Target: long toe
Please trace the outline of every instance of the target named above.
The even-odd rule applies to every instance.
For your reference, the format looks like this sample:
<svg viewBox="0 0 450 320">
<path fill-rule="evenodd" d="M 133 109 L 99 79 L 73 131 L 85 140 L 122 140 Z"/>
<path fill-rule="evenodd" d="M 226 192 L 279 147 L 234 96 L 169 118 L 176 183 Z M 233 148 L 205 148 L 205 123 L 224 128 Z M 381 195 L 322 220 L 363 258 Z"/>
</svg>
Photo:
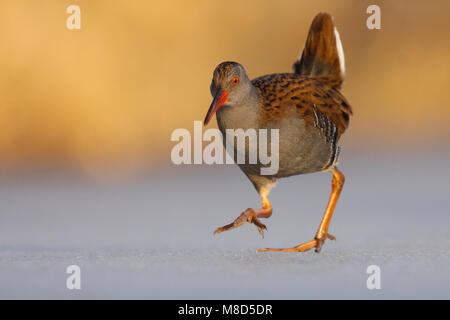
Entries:
<svg viewBox="0 0 450 320">
<path fill-rule="evenodd" d="M 265 248 L 257 250 L 257 252 L 267 252 L 271 251 L 276 252 L 304 252 L 309 250 L 317 246 L 317 240 L 313 240 L 311 241 L 306 243 L 290 248 Z"/>
<path fill-rule="evenodd" d="M 214 232 L 214 234 L 220 233 L 226 231 L 230 230 L 237 227 L 234 222 L 232 223 L 231 223 L 227 225 L 221 226 L 223 227 L 218 227 Z"/>
<path fill-rule="evenodd" d="M 327 236 L 328 239 L 331 240 L 336 240 L 336 238 L 332 235 L 328 233 Z"/>
</svg>

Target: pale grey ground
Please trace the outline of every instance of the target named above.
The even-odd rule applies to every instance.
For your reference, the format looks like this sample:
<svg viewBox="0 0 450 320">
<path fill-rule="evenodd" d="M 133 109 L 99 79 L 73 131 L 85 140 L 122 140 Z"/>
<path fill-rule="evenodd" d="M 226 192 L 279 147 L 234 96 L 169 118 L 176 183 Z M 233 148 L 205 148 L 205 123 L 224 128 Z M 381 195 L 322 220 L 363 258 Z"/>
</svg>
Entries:
<svg viewBox="0 0 450 320">
<path fill-rule="evenodd" d="M 263 240 L 253 225 L 246 225 L 227 233 L 213 236 L 215 227 L 231 222 L 244 208 L 259 205 L 259 198 L 242 173 L 234 166 L 176 167 L 108 185 L 91 183 L 79 178 L 52 174 L 4 178 L 0 185 L 0 298 L 143 298 L 196 299 L 232 298 L 239 299 L 360 298 L 364 299 L 397 298 L 450 298 L 450 193 L 449 188 L 450 174 L 448 157 L 434 160 L 392 157 L 384 160 L 356 158 L 342 161 L 347 181 L 330 229 L 337 241 L 328 241 L 319 255 L 312 252 L 298 254 L 286 253 L 255 253 L 257 248 L 271 246 L 289 246 L 311 240 L 320 221 L 330 191 L 330 173 L 313 174 L 281 180 L 271 194 L 274 213 L 266 222 L 268 230 Z M 82 291 L 67 291 L 65 268 L 71 264 L 80 265 L 82 272 Z M 380 265 L 382 289 L 369 291 L 366 287 L 366 267 L 372 264 Z"/>
</svg>

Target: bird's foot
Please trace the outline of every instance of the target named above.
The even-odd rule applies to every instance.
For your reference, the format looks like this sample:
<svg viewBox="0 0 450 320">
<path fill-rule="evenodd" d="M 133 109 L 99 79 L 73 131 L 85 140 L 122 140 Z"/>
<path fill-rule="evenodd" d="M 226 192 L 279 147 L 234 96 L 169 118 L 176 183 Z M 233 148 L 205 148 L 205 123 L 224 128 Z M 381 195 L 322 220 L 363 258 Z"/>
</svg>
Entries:
<svg viewBox="0 0 450 320">
<path fill-rule="evenodd" d="M 262 212 L 268 209 L 256 209 L 248 208 L 238 217 L 231 223 L 227 225 L 217 228 L 214 232 L 214 234 L 219 233 L 233 229 L 242 225 L 246 223 L 247 222 L 255 224 L 258 229 L 259 232 L 262 236 L 264 239 L 264 230 L 267 229 L 265 225 L 257 218 L 258 214 L 261 214 L 265 212 Z"/>
<path fill-rule="evenodd" d="M 314 248 L 316 253 L 319 253 L 324 243 L 327 238 L 331 240 L 336 240 L 336 238 L 330 234 L 327 234 L 320 238 L 316 237 L 314 240 L 307 242 L 291 248 L 265 248 L 257 250 L 257 252 L 266 252 L 270 251 L 287 252 L 304 252 Z"/>
</svg>

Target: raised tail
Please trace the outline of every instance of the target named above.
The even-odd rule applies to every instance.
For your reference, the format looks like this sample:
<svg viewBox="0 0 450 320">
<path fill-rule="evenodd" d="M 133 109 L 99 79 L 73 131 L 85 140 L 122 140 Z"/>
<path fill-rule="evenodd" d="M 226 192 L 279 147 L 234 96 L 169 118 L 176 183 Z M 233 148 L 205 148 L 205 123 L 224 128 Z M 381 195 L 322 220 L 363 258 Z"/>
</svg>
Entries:
<svg viewBox="0 0 450 320">
<path fill-rule="evenodd" d="M 293 64 L 294 72 L 301 75 L 306 75 L 315 77 L 335 88 L 340 89 L 343 83 L 345 74 L 345 62 L 343 49 L 339 34 L 334 24 L 332 15 L 325 13 L 318 13 L 314 19 L 311 25 L 307 39 L 300 58 Z"/>
</svg>

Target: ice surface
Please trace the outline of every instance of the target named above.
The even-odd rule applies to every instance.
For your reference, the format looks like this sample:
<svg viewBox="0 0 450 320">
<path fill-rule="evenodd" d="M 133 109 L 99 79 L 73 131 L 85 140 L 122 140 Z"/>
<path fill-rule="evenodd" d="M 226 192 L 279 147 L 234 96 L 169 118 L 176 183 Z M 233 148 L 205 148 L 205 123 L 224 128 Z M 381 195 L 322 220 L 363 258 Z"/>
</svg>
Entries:
<svg viewBox="0 0 450 320">
<path fill-rule="evenodd" d="M 95 184 L 73 177 L 53 175 L 5 178 L 0 186 L 0 298 L 139 298 L 208 299 L 221 298 L 248 299 L 351 298 L 372 299 L 407 298 L 450 299 L 450 202 L 448 161 L 440 160 L 405 161 L 401 159 L 379 162 L 373 159 L 369 161 L 341 161 L 347 181 L 330 228 L 337 241 L 327 241 L 321 253 L 256 253 L 257 248 L 292 246 L 312 239 L 318 225 L 330 191 L 330 173 L 313 174 L 281 180 L 269 197 L 275 210 L 271 218 L 263 221 L 268 229 L 263 240 L 253 225 L 246 225 L 229 232 L 213 235 L 214 228 L 230 222 L 245 208 L 259 205 L 259 198 L 243 174 L 234 166 L 174 167 L 170 169 L 107 185 L 101 183 Z M 81 267 L 82 290 L 66 289 L 66 267 L 74 263 Z M 366 269 L 371 263 L 381 267 L 381 290 L 368 290 Z"/>
</svg>

